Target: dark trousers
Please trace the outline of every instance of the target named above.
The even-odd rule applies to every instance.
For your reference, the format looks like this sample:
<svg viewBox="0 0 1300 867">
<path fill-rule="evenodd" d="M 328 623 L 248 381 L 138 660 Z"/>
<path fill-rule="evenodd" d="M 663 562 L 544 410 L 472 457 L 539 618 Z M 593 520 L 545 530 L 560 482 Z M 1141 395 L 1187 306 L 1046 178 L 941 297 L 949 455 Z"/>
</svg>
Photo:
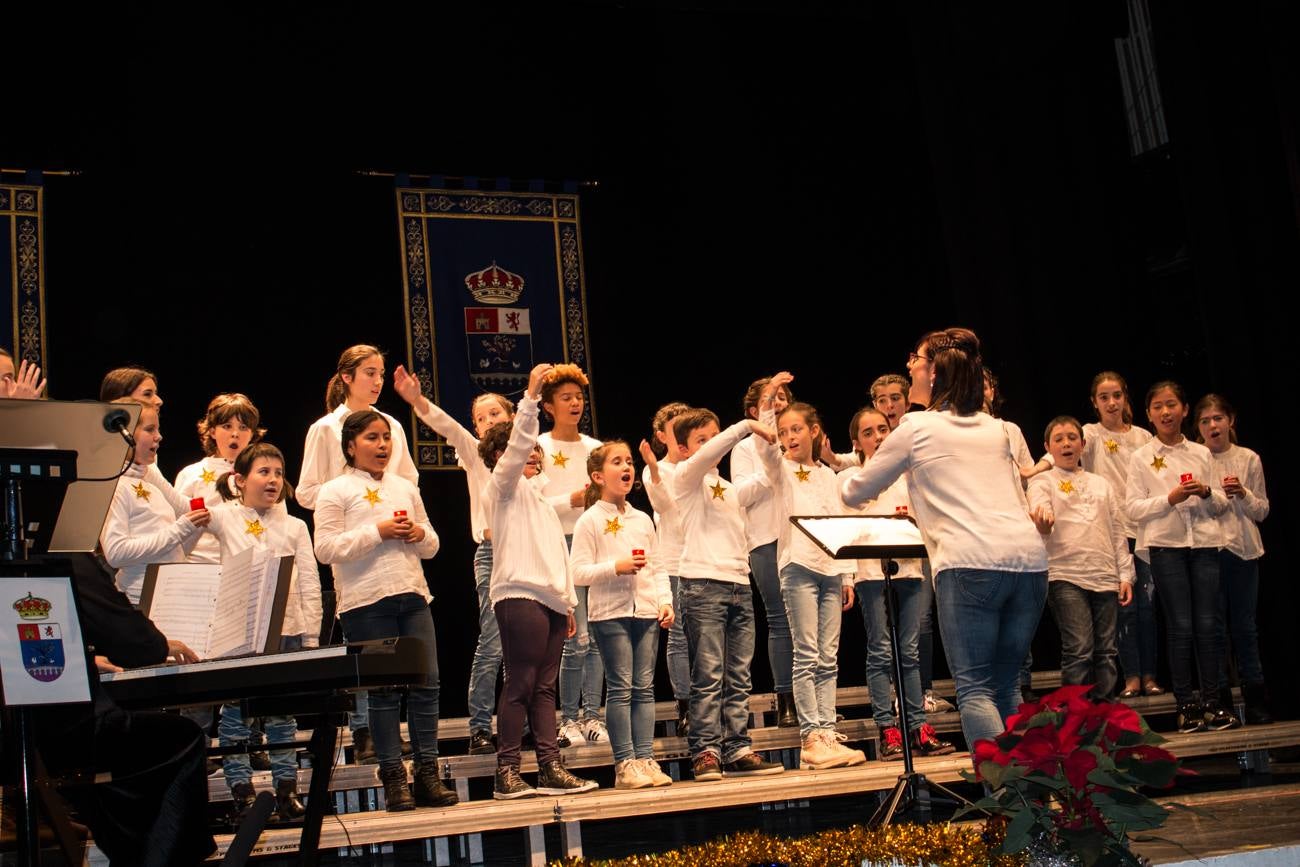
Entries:
<svg viewBox="0 0 1300 867">
<path fill-rule="evenodd" d="M 1211 548 L 1152 548 L 1150 552 L 1152 573 L 1166 623 L 1167 645 L 1174 695 L 1179 704 L 1191 702 L 1198 682 L 1203 701 L 1217 700 L 1223 648 L 1224 624 L 1221 606 L 1218 549 Z"/>
<path fill-rule="evenodd" d="M 526 718 L 534 735 L 538 765 L 560 759 L 556 738 L 556 684 L 568 623 L 567 616 L 529 599 L 502 599 L 494 607 L 501 639 L 504 684 L 498 703 L 498 766 L 519 768 L 520 746 Z"/>
</svg>

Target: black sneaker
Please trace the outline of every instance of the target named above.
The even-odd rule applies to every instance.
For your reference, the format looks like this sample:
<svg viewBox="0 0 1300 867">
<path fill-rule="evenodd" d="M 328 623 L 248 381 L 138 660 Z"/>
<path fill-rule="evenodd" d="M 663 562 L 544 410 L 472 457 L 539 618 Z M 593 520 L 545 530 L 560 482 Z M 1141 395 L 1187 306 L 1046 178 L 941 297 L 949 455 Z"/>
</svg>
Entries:
<svg viewBox="0 0 1300 867">
<path fill-rule="evenodd" d="M 580 778 L 574 775 L 566 769 L 559 760 L 542 763 L 539 768 L 537 791 L 540 794 L 558 795 L 582 793 L 598 788 L 597 782 Z"/>
<path fill-rule="evenodd" d="M 925 723 L 912 733 L 912 749 L 918 756 L 925 757 L 946 755 L 954 752 L 955 748 L 951 743 L 941 740 L 937 735 L 932 725 Z"/>
<path fill-rule="evenodd" d="M 722 769 L 718 758 L 711 752 L 706 751 L 695 757 L 692 762 L 692 773 L 695 781 L 714 781 L 722 779 Z"/>
<path fill-rule="evenodd" d="M 1189 734 L 1204 731 L 1206 726 L 1203 707 L 1193 702 L 1189 702 L 1178 706 L 1177 726 L 1179 734 Z"/>
<path fill-rule="evenodd" d="M 1214 731 L 1222 731 L 1241 727 L 1241 722 L 1232 711 L 1225 709 L 1216 703 L 1206 704 L 1203 710 L 1203 726 L 1205 730 Z"/>
<path fill-rule="evenodd" d="M 457 804 L 460 799 L 455 791 L 446 787 L 439 776 L 437 761 L 421 762 L 415 771 L 413 790 L 416 807 L 445 807 Z"/>
<path fill-rule="evenodd" d="M 256 798 L 256 791 L 250 782 L 240 782 L 231 787 L 231 792 L 234 812 L 237 818 L 242 818 L 252 806 Z"/>
<path fill-rule="evenodd" d="M 778 763 L 770 762 L 763 759 L 756 753 L 747 753 L 733 761 L 723 765 L 723 776 L 750 776 L 778 774 L 784 772 L 784 766 Z"/>
<path fill-rule="evenodd" d="M 489 730 L 476 730 L 471 735 L 468 751 L 470 755 L 482 755 L 495 753 L 497 749 L 496 740 Z"/>
<path fill-rule="evenodd" d="M 538 796 L 538 792 L 524 781 L 520 776 L 517 768 L 504 766 L 499 766 L 496 773 L 495 778 L 493 797 L 498 800 L 508 800 Z"/>
</svg>

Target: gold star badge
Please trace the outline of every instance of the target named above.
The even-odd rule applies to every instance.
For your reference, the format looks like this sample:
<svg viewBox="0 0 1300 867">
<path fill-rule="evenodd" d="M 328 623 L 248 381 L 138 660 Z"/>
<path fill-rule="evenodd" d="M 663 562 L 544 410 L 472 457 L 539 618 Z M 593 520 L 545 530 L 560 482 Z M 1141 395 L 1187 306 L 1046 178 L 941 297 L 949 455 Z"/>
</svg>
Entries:
<svg viewBox="0 0 1300 867">
<path fill-rule="evenodd" d="M 714 483 L 716 485 L 709 487 L 713 494 L 713 499 L 725 499 L 724 493 L 726 489 L 719 481 Z"/>
<path fill-rule="evenodd" d="M 1114 439 L 1108 439 L 1104 441 L 1104 445 L 1108 452 L 1112 454 L 1117 453 L 1120 444 Z"/>
<path fill-rule="evenodd" d="M 552 455 L 553 463 L 556 466 L 562 468 L 566 466 L 568 459 L 562 452 L 557 452 Z"/>
<path fill-rule="evenodd" d="M 216 475 L 213 471 L 205 469 L 201 473 L 200 478 L 203 483 L 207 484 L 211 484 L 215 483 Z"/>
<path fill-rule="evenodd" d="M 1166 465 L 1163 456 L 1155 456 L 1151 464 L 1152 468 L 1157 471 L 1164 469 Z"/>
<path fill-rule="evenodd" d="M 251 521 L 246 521 L 246 534 L 250 534 L 255 538 L 259 538 L 267 530 L 264 526 L 260 524 L 260 519 L 255 519 Z"/>
<path fill-rule="evenodd" d="M 603 533 L 616 535 L 623 527 L 619 521 L 619 519 L 616 515 L 613 519 L 606 521 L 606 526 Z"/>
<path fill-rule="evenodd" d="M 1074 488 L 1070 480 L 1061 480 L 1059 483 L 1059 490 L 1064 494 L 1068 495 L 1074 492 Z"/>
<path fill-rule="evenodd" d="M 800 464 L 798 469 L 794 473 L 799 482 L 806 482 L 810 475 L 810 470 L 806 469 Z"/>
<path fill-rule="evenodd" d="M 363 498 L 367 500 L 372 507 L 381 501 L 378 490 L 377 489 L 373 490 L 367 487 L 366 492 Z"/>
<path fill-rule="evenodd" d="M 148 502 L 150 499 L 151 492 L 144 486 L 142 482 L 138 482 L 132 488 L 137 498 L 142 499 Z"/>
</svg>

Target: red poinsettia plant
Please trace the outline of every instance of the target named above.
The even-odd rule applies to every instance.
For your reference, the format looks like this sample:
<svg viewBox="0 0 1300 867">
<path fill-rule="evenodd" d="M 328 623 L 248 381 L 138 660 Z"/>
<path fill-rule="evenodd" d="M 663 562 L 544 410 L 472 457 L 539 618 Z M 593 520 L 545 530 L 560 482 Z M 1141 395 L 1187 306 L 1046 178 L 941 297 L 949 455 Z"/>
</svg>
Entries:
<svg viewBox="0 0 1300 867">
<path fill-rule="evenodd" d="M 1160 827 L 1166 820 L 1168 810 L 1138 791 L 1141 786 L 1168 788 L 1179 772 L 1179 759 L 1159 745 L 1165 742 L 1131 707 L 1119 702 L 1088 700 L 1089 686 L 1064 686 L 1033 703 L 1022 704 L 1017 713 L 1008 719 L 1005 731 L 994 739 L 977 741 L 973 751 L 974 774 L 963 772 L 968 781 L 986 783 L 992 793 L 956 815 L 981 811 L 1006 818 L 1003 852 L 1019 852 L 1034 843 L 1051 851 L 1075 854 L 1085 867 L 1139 864 L 1127 847 L 1127 833 Z"/>
</svg>

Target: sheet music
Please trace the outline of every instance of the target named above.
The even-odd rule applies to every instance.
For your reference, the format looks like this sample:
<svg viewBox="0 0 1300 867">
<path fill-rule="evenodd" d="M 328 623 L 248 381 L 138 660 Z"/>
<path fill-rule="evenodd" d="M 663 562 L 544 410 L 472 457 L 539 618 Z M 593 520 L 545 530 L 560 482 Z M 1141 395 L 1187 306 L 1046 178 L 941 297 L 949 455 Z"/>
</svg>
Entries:
<svg viewBox="0 0 1300 867">
<path fill-rule="evenodd" d="M 254 550 L 250 548 L 223 561 L 222 576 L 213 614 L 211 641 L 207 656 L 218 657 L 253 651 L 252 639 L 256 633 L 256 604 L 250 604 L 259 597 L 254 586 L 253 560 Z"/>
<path fill-rule="evenodd" d="M 918 528 L 909 521 L 877 516 L 839 516 L 823 518 L 800 518 L 799 523 L 824 544 L 831 551 L 837 553 L 849 545 L 921 545 L 922 541 Z"/>
<path fill-rule="evenodd" d="M 209 646 L 214 608 L 221 579 L 221 566 L 217 564 L 201 564 L 181 563 L 159 565 L 153 599 L 148 616 L 167 638 L 181 641 L 205 658 L 212 651 Z"/>
<path fill-rule="evenodd" d="M 259 552 L 259 556 L 255 558 L 252 567 L 254 579 L 250 587 L 250 598 L 249 602 L 252 650 L 259 653 L 266 645 L 274 599 L 276 593 L 281 560 L 279 556 L 268 556 L 264 553 Z"/>
</svg>

